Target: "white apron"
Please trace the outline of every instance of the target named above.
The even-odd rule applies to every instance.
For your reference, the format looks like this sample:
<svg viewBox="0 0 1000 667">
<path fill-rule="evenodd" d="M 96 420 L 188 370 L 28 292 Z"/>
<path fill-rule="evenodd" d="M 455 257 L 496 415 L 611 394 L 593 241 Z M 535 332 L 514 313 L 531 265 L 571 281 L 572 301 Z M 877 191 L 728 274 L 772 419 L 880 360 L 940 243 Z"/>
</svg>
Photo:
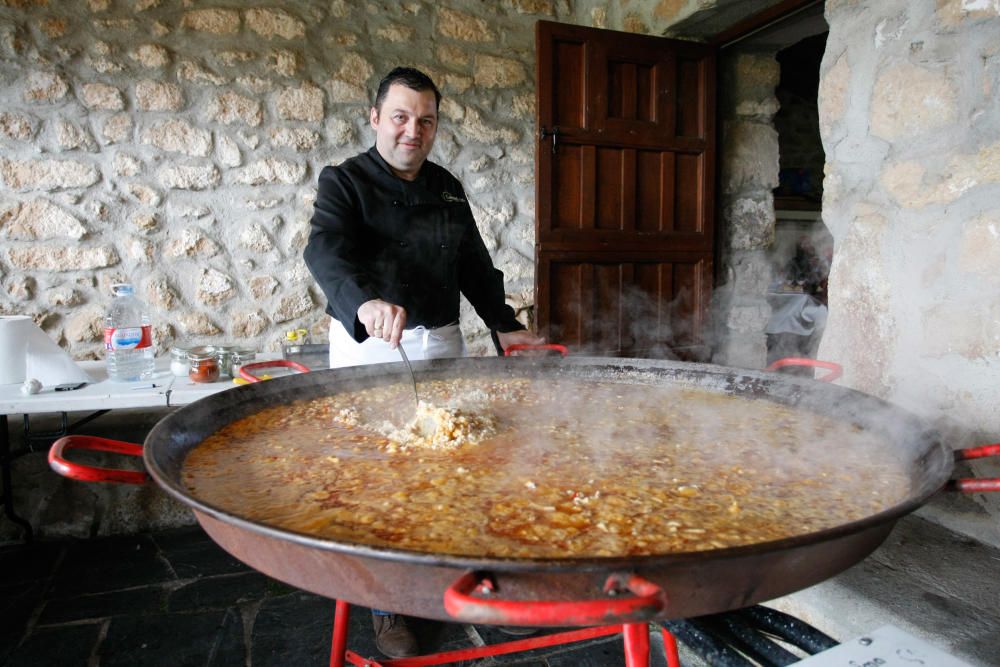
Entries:
<svg viewBox="0 0 1000 667">
<path fill-rule="evenodd" d="M 329 335 L 329 362 L 330 368 L 401 361 L 400 351 L 390 348 L 388 343 L 380 339 L 370 337 L 361 343 L 356 342 L 339 321 L 332 318 Z M 403 330 L 401 342 L 409 359 L 413 361 L 427 359 L 462 357 L 466 355 L 465 341 L 459 325 L 457 323 L 432 329 L 421 326 Z"/>
</svg>

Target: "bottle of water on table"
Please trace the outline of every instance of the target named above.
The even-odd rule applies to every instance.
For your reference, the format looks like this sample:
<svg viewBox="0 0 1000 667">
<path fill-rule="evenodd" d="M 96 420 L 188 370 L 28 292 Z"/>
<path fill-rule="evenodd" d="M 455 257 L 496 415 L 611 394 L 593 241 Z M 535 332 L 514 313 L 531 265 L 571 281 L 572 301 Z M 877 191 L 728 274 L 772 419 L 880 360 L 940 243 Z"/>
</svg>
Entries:
<svg viewBox="0 0 1000 667">
<path fill-rule="evenodd" d="M 111 381 L 131 381 L 149 379 L 153 376 L 155 350 L 153 346 L 150 317 L 145 305 L 134 294 L 133 286 L 129 284 L 114 284 L 112 288 L 114 296 L 105 319 L 104 336 L 108 376 Z"/>
</svg>

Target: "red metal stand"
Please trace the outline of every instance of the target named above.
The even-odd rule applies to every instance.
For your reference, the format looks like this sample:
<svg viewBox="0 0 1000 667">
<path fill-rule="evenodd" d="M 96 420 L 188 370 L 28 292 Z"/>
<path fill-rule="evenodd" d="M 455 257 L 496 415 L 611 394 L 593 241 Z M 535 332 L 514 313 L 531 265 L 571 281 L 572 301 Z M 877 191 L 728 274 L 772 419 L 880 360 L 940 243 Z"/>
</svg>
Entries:
<svg viewBox="0 0 1000 667">
<path fill-rule="evenodd" d="M 584 628 L 524 639 L 503 642 L 491 645 L 430 654 L 408 658 L 391 659 L 382 661 L 366 658 L 346 649 L 346 643 L 350 610 L 349 603 L 337 600 L 333 628 L 330 667 L 344 667 L 348 664 L 358 667 L 427 667 L 514 653 L 567 644 L 619 633 L 623 634 L 625 646 L 625 667 L 647 667 L 649 663 L 649 625 L 645 623 L 631 623 Z M 664 649 L 668 667 L 680 667 L 675 640 L 669 632 L 661 628 L 664 642 Z"/>
</svg>

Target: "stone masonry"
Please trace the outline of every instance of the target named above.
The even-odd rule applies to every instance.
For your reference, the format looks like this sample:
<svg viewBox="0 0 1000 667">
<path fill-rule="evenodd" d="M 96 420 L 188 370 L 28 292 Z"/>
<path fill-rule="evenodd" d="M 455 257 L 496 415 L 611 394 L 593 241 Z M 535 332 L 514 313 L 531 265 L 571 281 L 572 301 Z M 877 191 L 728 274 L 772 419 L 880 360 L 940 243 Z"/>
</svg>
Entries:
<svg viewBox="0 0 1000 667">
<path fill-rule="evenodd" d="M 319 170 L 368 148 L 374 139 L 366 119 L 372 92 L 382 74 L 398 64 L 412 64 L 432 74 L 445 95 L 440 133 L 432 159 L 447 165 L 465 184 L 490 251 L 506 276 L 510 302 L 528 322 L 533 298 L 534 22 L 540 18 L 655 34 L 702 3 L 648 0 L 617 8 L 569 0 L 356 2 L 345 0 L 284 1 L 258 6 L 242 2 L 197 3 L 190 0 L 0 0 L 0 314 L 28 314 L 76 358 L 101 358 L 101 319 L 115 282 L 131 281 L 153 312 L 156 346 L 161 354 L 176 341 L 193 343 L 232 342 L 274 350 L 286 329 L 307 328 L 318 343 L 326 340 L 325 301 L 301 260 Z M 468 307 L 462 321 L 474 353 L 492 349 L 479 321 Z"/>
</svg>

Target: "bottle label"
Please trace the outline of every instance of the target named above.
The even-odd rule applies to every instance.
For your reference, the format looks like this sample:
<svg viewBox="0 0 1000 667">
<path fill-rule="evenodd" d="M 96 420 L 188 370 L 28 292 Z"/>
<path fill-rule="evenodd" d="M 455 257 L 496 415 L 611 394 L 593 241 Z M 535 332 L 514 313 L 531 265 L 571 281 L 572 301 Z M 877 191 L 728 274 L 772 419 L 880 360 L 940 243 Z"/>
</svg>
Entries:
<svg viewBox="0 0 1000 667">
<path fill-rule="evenodd" d="M 134 349 L 146 348 L 152 346 L 151 326 L 148 325 L 140 327 L 128 327 L 122 328 L 106 327 L 104 331 L 105 350 Z"/>
</svg>

